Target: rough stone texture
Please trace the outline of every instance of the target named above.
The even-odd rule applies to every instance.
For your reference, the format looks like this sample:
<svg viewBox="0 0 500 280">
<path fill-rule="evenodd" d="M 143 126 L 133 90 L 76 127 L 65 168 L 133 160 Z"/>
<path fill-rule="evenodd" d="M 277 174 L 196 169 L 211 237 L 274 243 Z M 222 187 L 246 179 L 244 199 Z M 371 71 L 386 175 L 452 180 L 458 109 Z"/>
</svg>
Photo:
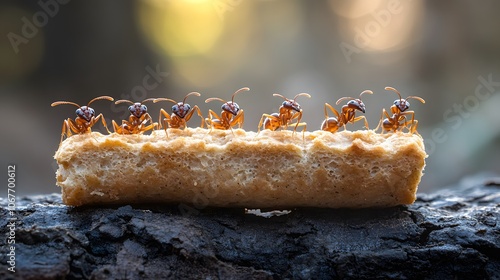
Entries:
<svg viewBox="0 0 500 280">
<path fill-rule="evenodd" d="M 204 209 L 195 214 L 185 214 L 176 206 L 129 205 L 115 208 L 73 208 L 62 205 L 59 195 L 23 198 L 17 201 L 16 218 L 16 273 L 6 270 L 7 256 L 2 249 L 0 279 L 141 279 L 179 278 L 198 279 L 329 279 L 333 278 L 352 279 L 500 279 L 500 180 L 454 188 L 431 195 L 419 195 L 416 203 L 410 206 L 382 209 L 349 210 L 315 209 L 293 209 L 290 214 L 266 218 L 244 213 L 243 209 Z M 2 236 L 7 236 L 10 214 L 7 208 L 7 202 L 4 198 L 0 203 L 1 220 L 0 229 Z M 0 240 L 1 248 L 6 248 L 6 237 Z"/>
</svg>

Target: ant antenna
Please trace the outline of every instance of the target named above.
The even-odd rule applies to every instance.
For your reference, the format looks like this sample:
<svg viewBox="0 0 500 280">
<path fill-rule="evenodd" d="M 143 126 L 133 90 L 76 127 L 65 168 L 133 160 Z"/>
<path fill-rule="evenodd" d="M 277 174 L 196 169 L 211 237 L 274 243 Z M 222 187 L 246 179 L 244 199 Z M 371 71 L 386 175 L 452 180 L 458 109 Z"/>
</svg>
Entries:
<svg viewBox="0 0 500 280">
<path fill-rule="evenodd" d="M 110 101 L 114 101 L 114 99 L 112 97 L 108 96 L 99 96 L 101 97 L 97 97 L 89 101 L 88 105 L 86 106 L 90 106 L 91 103 L 97 100 L 100 100 L 105 99 Z"/>
<path fill-rule="evenodd" d="M 425 104 L 425 100 L 424 99 L 417 96 L 408 96 L 406 99 L 406 100 L 411 99 L 415 99 Z M 400 98 L 400 100 L 402 100 L 401 95 L 395 88 L 391 87 L 385 87 L 386 90 L 391 90 L 397 93 Z"/>
<path fill-rule="evenodd" d="M 419 101 L 420 101 L 420 102 L 425 104 L 425 100 L 424 99 L 417 96 L 408 96 L 406 99 L 406 100 L 411 99 L 415 99 Z"/>
<path fill-rule="evenodd" d="M 360 93 L 359 97 L 361 100 L 361 96 L 364 94 L 373 94 L 373 91 L 369 90 L 364 90 L 364 91 Z"/>
<path fill-rule="evenodd" d="M 234 96 L 243 91 L 247 91 L 251 90 L 247 87 L 245 87 L 238 90 L 234 93 L 233 93 L 231 102 L 234 103 Z M 222 102 L 223 103 L 228 103 L 228 102 L 220 98 L 216 97 L 212 97 L 205 100 L 205 103 L 212 102 L 210 101 L 218 100 Z"/>
<path fill-rule="evenodd" d="M 290 99 L 288 99 L 282 95 L 280 94 L 275 93 L 275 94 L 272 95 L 275 96 L 280 97 L 288 101 Z"/>
<path fill-rule="evenodd" d="M 52 103 L 51 106 L 52 107 L 65 104 L 72 105 L 77 106 L 75 107 L 81 108 L 81 106 L 76 103 L 67 101 L 58 101 Z M 108 96 L 101 96 L 95 98 L 90 101 L 89 102 L 87 106 L 88 106 L 93 102 L 97 100 L 105 99 L 110 101 L 114 101 L 114 99 L 112 97 Z"/>
<path fill-rule="evenodd" d="M 115 104 L 128 103 L 133 104 L 135 103 L 129 100 L 117 100 L 116 102 L 115 100 Z"/>
<path fill-rule="evenodd" d="M 385 87 L 385 90 L 389 90 L 393 91 L 397 93 L 401 101 L 402 98 L 401 95 L 399 91 L 392 87 Z"/>
<path fill-rule="evenodd" d="M 197 92 L 191 92 L 187 94 L 184 98 L 182 103 L 184 104 L 186 99 L 187 99 L 187 97 L 192 95 L 201 96 L 201 94 Z"/>
<path fill-rule="evenodd" d="M 51 107 L 55 107 L 56 106 L 65 104 L 72 105 L 76 106 L 76 107 L 80 108 L 81 106 L 73 102 L 63 101 L 56 101 L 58 102 L 53 102 L 51 105 Z"/>
<path fill-rule="evenodd" d="M 306 93 L 300 93 L 296 95 L 293 100 L 294 100 L 295 103 L 296 98 L 300 96 L 305 96 L 309 98 L 311 98 L 310 94 Z"/>
<path fill-rule="evenodd" d="M 156 103 L 160 101 L 168 101 L 173 103 L 175 104 L 179 103 L 174 100 L 167 98 L 150 98 L 153 99 L 153 102 Z M 201 96 L 201 94 L 197 92 L 189 92 L 184 98 L 182 102 L 182 104 L 185 104 L 185 99 L 186 101 L 187 97 L 192 95 Z"/>
<path fill-rule="evenodd" d="M 209 98 L 205 100 L 205 103 L 208 103 L 212 101 L 217 100 L 221 101 L 222 103 L 226 103 L 226 101 L 220 98 L 214 97 L 210 98 Z"/>
<path fill-rule="evenodd" d="M 243 91 L 247 91 L 251 90 L 247 87 L 244 87 L 238 90 L 234 93 L 233 92 L 232 99 L 233 104 L 234 102 L 234 96 Z"/>
<path fill-rule="evenodd" d="M 350 97 L 343 97 L 339 99 L 338 99 L 336 103 L 337 106 L 341 101 L 348 99 L 351 100 L 356 100 L 356 98 Z M 360 99 L 363 94 L 372 94 L 374 93 L 370 90 L 364 90 L 364 91 L 360 93 L 359 98 Z"/>
<path fill-rule="evenodd" d="M 115 101 L 115 105 L 116 104 L 126 103 L 135 104 L 135 102 L 128 100 L 119 100 Z M 149 101 L 153 101 L 154 103 L 155 98 L 149 98 L 147 99 L 146 99 L 140 102 L 142 105 L 145 102 Z"/>
<path fill-rule="evenodd" d="M 293 100 L 295 103 L 296 98 L 300 96 L 305 96 L 309 98 L 311 98 L 311 96 L 307 93 L 300 93 L 296 95 Z M 280 94 L 275 93 L 275 94 L 272 95 L 275 96 L 280 97 L 287 101 L 291 101 L 291 100 L 287 98 Z"/>
</svg>

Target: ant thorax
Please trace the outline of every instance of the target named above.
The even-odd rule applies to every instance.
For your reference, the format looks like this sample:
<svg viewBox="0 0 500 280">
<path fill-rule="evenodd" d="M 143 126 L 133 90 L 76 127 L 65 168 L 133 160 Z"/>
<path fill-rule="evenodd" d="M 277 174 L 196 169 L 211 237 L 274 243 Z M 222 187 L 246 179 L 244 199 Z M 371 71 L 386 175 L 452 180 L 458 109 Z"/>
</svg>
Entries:
<svg viewBox="0 0 500 280">
<path fill-rule="evenodd" d="M 227 102 L 223 104 L 221 108 L 223 110 L 229 112 L 234 115 L 237 115 L 240 109 L 238 104 L 234 102 Z"/>
<path fill-rule="evenodd" d="M 85 106 L 83 106 L 79 108 L 75 112 L 77 116 L 84 119 L 88 122 L 94 117 L 95 113 L 94 109 L 90 108 L 92 107 Z"/>
<path fill-rule="evenodd" d="M 135 103 L 132 105 L 128 107 L 130 108 L 128 108 L 131 114 L 138 118 L 140 118 L 143 114 L 147 113 L 147 107 L 144 105 L 140 103 Z"/>
<path fill-rule="evenodd" d="M 184 118 L 189 111 L 191 110 L 191 106 L 189 104 L 180 102 L 175 105 L 172 106 L 172 112 L 176 115 L 181 118 Z"/>
</svg>

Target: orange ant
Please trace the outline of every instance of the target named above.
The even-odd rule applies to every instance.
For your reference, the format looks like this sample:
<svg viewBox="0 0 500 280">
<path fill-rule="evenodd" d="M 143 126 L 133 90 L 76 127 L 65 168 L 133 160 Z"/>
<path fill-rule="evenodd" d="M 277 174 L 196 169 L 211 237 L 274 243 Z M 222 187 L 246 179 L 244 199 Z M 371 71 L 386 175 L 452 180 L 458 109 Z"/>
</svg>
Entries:
<svg viewBox="0 0 500 280">
<path fill-rule="evenodd" d="M 347 123 L 354 123 L 364 118 L 365 126 L 368 130 L 368 123 L 366 117 L 364 116 L 355 117 L 355 111 L 358 110 L 365 113 L 366 108 L 364 103 L 362 102 L 361 97 L 364 94 L 373 94 L 372 90 L 366 90 L 361 92 L 358 99 L 350 97 L 343 97 L 337 100 L 336 105 L 340 104 L 340 102 L 344 100 L 349 99 L 346 105 L 342 106 L 341 110 L 341 114 L 329 104 L 325 103 L 324 109 L 325 119 L 321 126 L 321 130 L 328 131 L 333 133 L 337 131 L 342 126 L 344 126 L 344 130 Z M 337 117 L 329 117 L 328 114 L 327 108 L 331 110 Z"/>
<path fill-rule="evenodd" d="M 67 138 L 73 134 L 71 133 L 80 134 L 91 133 L 91 127 L 95 125 L 100 119 L 102 122 L 108 133 L 110 133 L 102 113 L 100 113 L 96 118 L 94 109 L 88 106 L 96 100 L 106 99 L 105 100 L 113 101 L 114 99 L 109 96 L 101 96 L 93 99 L 88 102 L 87 106 L 81 106 L 73 102 L 63 101 L 58 101 L 51 104 L 52 107 L 65 104 L 73 105 L 79 108 L 75 112 L 77 116 L 74 120 L 70 118 L 63 121 L 60 145 L 65 134 Z"/>
<path fill-rule="evenodd" d="M 160 129 L 162 124 L 166 132 L 167 128 L 167 123 L 170 128 L 179 128 L 183 129 L 187 127 L 187 123 L 190 119 L 195 111 L 201 119 L 201 127 L 203 128 L 204 124 L 204 120 L 200 110 L 196 104 L 192 109 L 189 104 L 185 103 L 186 97 L 193 95 L 197 96 L 201 96 L 201 94 L 197 92 L 192 92 L 187 94 L 184 98 L 182 102 L 177 102 L 171 99 L 165 98 L 158 98 L 153 101 L 155 103 L 161 101 L 168 101 L 176 104 L 172 106 L 172 115 L 170 115 L 163 109 L 160 110 L 159 120 L 160 126 Z M 162 122 L 162 114 L 164 118 Z"/>
<path fill-rule="evenodd" d="M 210 101 L 218 100 L 224 103 L 221 108 L 222 110 L 220 117 L 213 111 L 209 108 L 209 115 L 205 120 L 210 128 L 222 129 L 223 130 L 232 129 L 233 126 L 238 125 L 239 128 L 242 128 L 244 120 L 244 111 L 234 101 L 234 96 L 243 91 L 247 91 L 251 90 L 247 87 L 245 87 L 240 89 L 233 93 L 231 101 L 226 101 L 220 98 L 209 98 L 205 100 L 205 103 L 212 102 Z"/>
<path fill-rule="evenodd" d="M 115 102 L 115 104 L 128 103 L 133 104 L 128 107 L 130 113 L 129 120 L 122 120 L 122 124 L 119 126 L 114 120 L 112 121 L 113 127 L 115 132 L 119 134 L 141 134 L 149 130 L 152 130 L 158 127 L 158 123 L 154 123 L 151 117 L 147 112 L 147 108 L 144 104 L 145 102 L 154 100 L 154 98 L 144 99 L 142 102 L 133 102 L 129 100 L 119 100 Z M 152 124 L 147 125 L 148 120 Z"/>
<path fill-rule="evenodd" d="M 259 123 L 258 128 L 258 134 L 261 128 L 265 129 L 269 129 L 274 131 L 281 127 L 285 129 L 292 125 L 295 125 L 293 132 L 294 134 L 298 126 L 304 126 L 303 133 L 306 129 L 306 123 L 301 121 L 303 112 L 300 104 L 296 102 L 296 98 L 300 96 L 311 97 L 308 93 L 300 93 L 295 96 L 293 100 L 287 98 L 279 94 L 273 94 L 273 96 L 281 97 L 285 100 L 282 104 L 279 109 L 279 113 L 263 114 Z M 298 121 L 294 124 L 290 123 L 295 119 Z"/>
<path fill-rule="evenodd" d="M 377 130 L 382 123 L 382 133 L 385 131 L 391 131 L 395 132 L 400 129 L 407 128 L 411 134 L 417 132 L 418 122 L 415 118 L 415 114 L 414 111 L 405 111 L 410 108 L 410 103 L 406 100 L 411 99 L 415 99 L 425 104 L 425 100 L 417 96 L 409 96 L 404 100 L 398 90 L 392 87 L 385 87 L 385 90 L 393 91 L 398 94 L 399 98 L 394 101 L 394 105 L 391 106 L 391 111 L 393 115 L 391 117 L 384 108 L 381 116 L 379 124 L 375 130 Z M 411 120 L 407 122 L 407 115 L 411 115 Z M 388 118 L 383 119 L 384 115 Z"/>
</svg>

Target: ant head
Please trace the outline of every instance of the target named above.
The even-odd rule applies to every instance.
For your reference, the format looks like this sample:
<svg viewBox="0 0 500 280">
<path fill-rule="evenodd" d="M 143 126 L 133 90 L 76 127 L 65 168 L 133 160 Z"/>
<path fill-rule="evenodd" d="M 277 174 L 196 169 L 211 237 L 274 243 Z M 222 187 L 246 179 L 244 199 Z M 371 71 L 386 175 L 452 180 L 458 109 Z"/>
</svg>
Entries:
<svg viewBox="0 0 500 280">
<path fill-rule="evenodd" d="M 407 100 L 403 99 L 397 99 L 394 101 L 394 105 L 402 112 L 404 112 L 410 107 L 410 103 Z"/>
<path fill-rule="evenodd" d="M 366 108 L 365 104 L 360 100 L 362 99 L 353 99 L 349 101 L 348 100 L 347 106 L 354 109 L 358 110 L 364 113 L 366 112 Z"/>
<path fill-rule="evenodd" d="M 141 103 L 137 102 L 130 106 L 128 108 L 131 114 L 138 118 L 147 113 L 147 107 Z"/>
<path fill-rule="evenodd" d="M 150 99 L 146 99 L 141 102 L 135 102 L 135 103 L 129 100 L 117 100 L 114 104 L 127 103 L 133 104 L 127 108 L 131 114 L 132 115 L 138 118 L 142 117 L 143 115 L 147 113 L 147 108 L 143 103 L 147 102 L 148 101 L 154 101 L 154 98 L 148 98 Z"/>
<path fill-rule="evenodd" d="M 279 94 L 273 94 L 273 96 L 276 96 L 281 97 L 286 100 L 282 103 L 282 107 L 293 110 L 297 112 L 299 112 L 302 110 L 300 105 L 297 101 L 296 103 L 296 98 L 300 96 L 305 96 L 309 98 L 311 97 L 309 94 L 305 93 L 300 93 L 296 95 L 293 100 L 287 98 Z"/>
<path fill-rule="evenodd" d="M 54 102 L 51 105 L 52 107 L 64 104 L 72 105 L 78 107 L 78 108 L 75 112 L 77 116 L 86 120 L 87 122 L 91 120 L 95 115 L 95 110 L 90 107 L 89 107 L 91 103 L 97 100 L 101 100 L 103 99 L 111 101 L 115 100 L 112 97 L 108 96 L 99 96 L 89 101 L 88 105 L 86 106 L 81 106 L 73 102 L 64 101 L 60 101 Z"/>
<path fill-rule="evenodd" d="M 95 112 L 94 109 L 88 106 L 83 106 L 79 108 L 75 112 L 77 116 L 84 119 L 88 122 L 95 116 Z"/>
<path fill-rule="evenodd" d="M 402 112 L 406 111 L 410 106 L 410 102 L 409 104 L 408 99 L 415 99 L 421 102 L 421 103 L 425 103 L 425 100 L 417 96 L 409 96 L 405 99 L 402 98 L 400 93 L 399 92 L 399 91 L 392 87 L 385 87 L 386 90 L 390 90 L 395 92 L 400 97 L 394 101 L 394 105 Z"/>
<path fill-rule="evenodd" d="M 362 102 L 361 98 L 363 94 L 372 94 L 374 93 L 370 90 L 364 90 L 366 91 L 361 92 L 359 96 L 359 98 L 345 97 L 343 97 L 337 100 L 336 104 L 338 105 L 341 101 L 348 99 L 347 105 L 348 107 L 353 109 L 358 110 L 364 113 L 366 112 L 366 107 L 364 103 Z"/>
<path fill-rule="evenodd" d="M 232 114 L 236 116 L 240 110 L 239 105 L 236 103 L 232 101 L 224 103 L 221 107 L 221 109 Z"/>
<path fill-rule="evenodd" d="M 180 102 L 172 106 L 172 112 L 176 115 L 181 118 L 184 118 L 189 111 L 191 110 L 191 106 L 189 104 L 182 102 Z"/>
<path fill-rule="evenodd" d="M 205 100 L 205 103 L 212 102 L 210 101 L 218 100 L 224 103 L 221 107 L 222 110 L 230 113 L 236 116 L 240 110 L 240 108 L 238 104 L 234 102 L 234 96 L 243 91 L 246 91 L 251 90 L 247 87 L 245 87 L 238 90 L 234 93 L 233 93 L 231 101 L 227 101 L 227 102 L 220 98 L 209 98 Z"/>
<path fill-rule="evenodd" d="M 295 111 L 300 112 L 302 110 L 300 104 L 295 101 L 291 100 L 285 100 L 282 104 L 283 107 L 289 109 L 291 109 Z"/>
<path fill-rule="evenodd" d="M 185 101 L 187 98 L 187 97 L 192 95 L 201 96 L 201 94 L 197 92 L 190 92 L 184 97 L 183 101 L 176 104 L 172 106 L 172 111 L 173 113 L 181 118 L 184 118 L 191 109 L 191 107 L 189 104 L 185 103 Z"/>
</svg>

